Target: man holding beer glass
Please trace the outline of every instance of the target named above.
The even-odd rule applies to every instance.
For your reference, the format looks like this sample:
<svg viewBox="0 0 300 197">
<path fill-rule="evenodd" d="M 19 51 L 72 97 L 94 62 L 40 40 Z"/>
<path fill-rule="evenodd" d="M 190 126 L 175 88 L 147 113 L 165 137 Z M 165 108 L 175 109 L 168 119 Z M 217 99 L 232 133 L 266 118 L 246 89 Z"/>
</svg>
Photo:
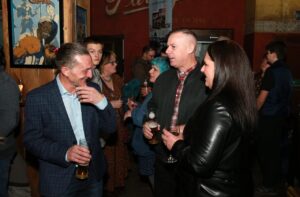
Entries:
<svg viewBox="0 0 300 197">
<path fill-rule="evenodd" d="M 169 33 L 166 52 L 168 56 L 171 66 L 176 69 L 170 69 L 159 76 L 154 84 L 152 92 L 152 98 L 148 105 L 148 109 L 153 108 L 156 112 L 156 117 L 161 129 L 168 128 L 169 131 L 172 131 L 180 125 L 183 126 L 192 115 L 197 107 L 204 101 L 206 97 L 205 88 L 203 80 L 203 75 L 200 71 L 200 65 L 197 61 L 195 54 L 197 42 L 197 36 L 191 31 L 187 29 L 178 29 Z M 154 150 L 156 155 L 154 179 L 154 197 L 171 197 L 176 196 L 176 173 L 177 163 L 175 159 L 170 159 L 172 158 L 170 153 L 162 142 L 161 142 L 154 146 Z M 153 135 L 147 123 L 144 123 L 143 128 L 144 135 L 147 139 L 151 139 Z"/>
<path fill-rule="evenodd" d="M 69 196 L 102 196 L 103 184 L 102 178 L 105 171 L 105 166 L 104 157 L 99 140 L 101 130 L 110 133 L 115 132 L 115 115 L 112 106 L 108 103 L 106 98 L 99 92 L 99 86 L 91 82 L 87 82 L 87 79 L 92 77 L 92 72 L 93 64 L 90 56 L 86 48 L 77 43 L 68 43 L 61 46 L 56 57 L 56 62 L 58 74 L 54 80 L 28 93 L 25 108 L 25 126 L 24 141 L 26 149 L 37 157 L 39 161 L 40 189 L 41 195 L 46 197 Z M 86 173 L 81 169 L 87 169 Z M 86 141 L 85 144 L 81 140 Z"/>
</svg>

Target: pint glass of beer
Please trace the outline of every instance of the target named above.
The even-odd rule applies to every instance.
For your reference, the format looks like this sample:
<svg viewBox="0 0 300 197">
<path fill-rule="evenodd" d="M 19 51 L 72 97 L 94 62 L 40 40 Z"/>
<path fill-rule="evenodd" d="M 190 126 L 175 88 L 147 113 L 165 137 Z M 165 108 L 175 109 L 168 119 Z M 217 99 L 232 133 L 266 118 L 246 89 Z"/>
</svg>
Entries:
<svg viewBox="0 0 300 197">
<path fill-rule="evenodd" d="M 88 164 L 83 164 L 85 165 L 81 164 L 80 165 L 78 164 L 77 166 L 75 176 L 76 174 L 76 178 L 83 180 L 88 178 L 88 172 L 89 164 L 87 163 Z M 86 140 L 84 139 L 80 139 L 79 141 L 79 145 L 84 147 L 88 148 L 88 144 Z"/>
</svg>

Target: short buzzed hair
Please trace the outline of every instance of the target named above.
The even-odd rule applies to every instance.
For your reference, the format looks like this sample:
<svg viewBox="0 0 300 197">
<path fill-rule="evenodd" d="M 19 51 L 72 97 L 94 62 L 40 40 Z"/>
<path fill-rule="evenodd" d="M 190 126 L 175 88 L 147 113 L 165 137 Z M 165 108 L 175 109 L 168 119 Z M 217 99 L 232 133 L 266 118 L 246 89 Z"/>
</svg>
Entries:
<svg viewBox="0 0 300 197">
<path fill-rule="evenodd" d="M 89 53 L 85 47 L 82 44 L 78 43 L 67 43 L 65 44 L 64 44 L 60 47 L 56 56 L 56 60 L 55 60 L 58 71 L 59 73 L 63 65 L 64 66 L 71 68 L 77 63 L 77 60 L 74 58 L 78 55 L 89 55 Z"/>
<path fill-rule="evenodd" d="M 196 50 L 197 40 L 197 35 L 192 31 L 188 29 L 176 29 L 172 31 L 168 34 L 167 38 L 168 37 L 173 34 L 178 33 L 182 33 L 190 37 L 190 39 L 191 37 L 195 45 L 195 49 L 193 50 Z"/>
<path fill-rule="evenodd" d="M 176 33 L 181 33 L 191 36 L 195 41 L 196 43 L 197 41 L 197 35 L 192 31 L 188 29 L 178 29 L 171 31 L 168 35 L 168 37 L 173 34 Z"/>
</svg>

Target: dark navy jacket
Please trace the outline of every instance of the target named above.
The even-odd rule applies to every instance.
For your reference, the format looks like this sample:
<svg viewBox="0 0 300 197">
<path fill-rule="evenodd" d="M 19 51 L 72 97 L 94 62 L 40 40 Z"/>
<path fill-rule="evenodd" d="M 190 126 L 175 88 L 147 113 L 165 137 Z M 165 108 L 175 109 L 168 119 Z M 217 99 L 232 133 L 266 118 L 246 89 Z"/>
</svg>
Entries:
<svg viewBox="0 0 300 197">
<path fill-rule="evenodd" d="M 24 142 L 26 149 L 39 159 L 40 191 L 42 195 L 53 196 L 61 196 L 66 190 L 75 174 L 75 164 L 66 161 L 65 156 L 68 149 L 77 142 L 62 99 L 56 80 L 53 81 L 34 90 L 29 93 L 26 99 L 25 112 L 25 123 Z M 100 110 L 95 106 L 91 104 L 81 104 L 83 126 L 86 138 L 89 144 L 89 148 L 92 154 L 92 159 L 89 168 L 89 174 L 99 180 L 102 178 L 106 170 L 104 156 L 99 140 L 101 131 L 112 132 L 116 130 L 114 110 L 110 104 L 103 110 Z M 99 90 L 99 86 L 93 83 L 88 83 L 88 86 L 92 86 Z"/>
</svg>

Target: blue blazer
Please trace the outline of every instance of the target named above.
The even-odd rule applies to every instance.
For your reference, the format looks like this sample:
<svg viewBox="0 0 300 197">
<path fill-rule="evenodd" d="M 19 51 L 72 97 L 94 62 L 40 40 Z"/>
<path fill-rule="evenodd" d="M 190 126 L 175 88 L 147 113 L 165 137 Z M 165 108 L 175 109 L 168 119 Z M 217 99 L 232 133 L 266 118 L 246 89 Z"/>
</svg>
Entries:
<svg viewBox="0 0 300 197">
<path fill-rule="evenodd" d="M 27 95 L 25 109 L 25 121 L 24 142 L 26 149 L 38 158 L 39 162 L 40 188 L 41 194 L 53 196 L 60 196 L 65 192 L 71 180 L 75 175 L 75 163 L 66 162 L 65 157 L 67 151 L 72 145 L 76 144 L 76 139 L 62 99 L 56 80 L 55 80 L 32 91 Z M 111 133 L 116 131 L 116 122 L 115 113 L 110 103 L 104 110 L 100 110 L 95 106 L 91 104 L 81 104 L 84 132 L 92 154 L 92 159 L 89 168 L 89 174 L 99 180 L 101 180 L 106 169 L 104 155 L 99 140 L 101 132 Z M 92 86 L 99 90 L 99 86 L 93 83 L 88 83 L 88 86 Z"/>
</svg>

